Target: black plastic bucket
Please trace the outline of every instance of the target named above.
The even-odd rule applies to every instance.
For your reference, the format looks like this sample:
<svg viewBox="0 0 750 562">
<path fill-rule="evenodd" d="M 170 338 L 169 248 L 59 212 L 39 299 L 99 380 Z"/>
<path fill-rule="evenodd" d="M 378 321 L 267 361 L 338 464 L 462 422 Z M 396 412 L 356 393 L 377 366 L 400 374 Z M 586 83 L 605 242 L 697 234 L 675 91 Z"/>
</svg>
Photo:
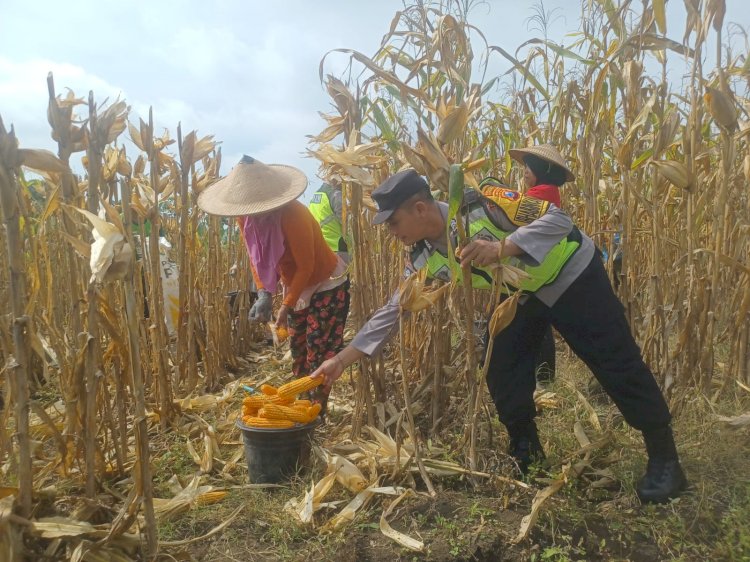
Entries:
<svg viewBox="0 0 750 562">
<path fill-rule="evenodd" d="M 313 431 L 319 422 L 317 420 L 311 423 L 286 429 L 269 429 L 248 427 L 238 420 L 236 424 L 243 435 L 246 462 L 248 466 L 249 478 L 252 483 L 279 483 L 287 480 L 306 467 L 309 461 Z"/>
</svg>

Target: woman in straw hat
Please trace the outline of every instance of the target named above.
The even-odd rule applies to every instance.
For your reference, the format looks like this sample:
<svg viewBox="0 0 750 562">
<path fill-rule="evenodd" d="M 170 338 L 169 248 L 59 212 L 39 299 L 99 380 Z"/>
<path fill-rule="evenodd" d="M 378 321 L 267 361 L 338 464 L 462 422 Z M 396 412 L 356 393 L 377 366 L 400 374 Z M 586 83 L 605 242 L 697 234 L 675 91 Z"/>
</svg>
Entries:
<svg viewBox="0 0 750 562">
<path fill-rule="evenodd" d="M 548 201 L 562 209 L 560 187 L 566 182 L 575 180 L 574 173 L 568 168 L 560 152 L 551 143 L 526 148 L 514 149 L 509 151 L 510 156 L 524 165 L 524 181 L 527 189 L 526 194 L 532 197 Z M 550 325 L 545 333 L 537 360 L 536 375 L 538 382 L 548 382 L 554 379 L 556 369 L 555 348 L 554 336 Z"/>
<path fill-rule="evenodd" d="M 564 183 L 574 181 L 575 176 L 568 167 L 559 151 L 550 143 L 526 148 L 512 149 L 508 152 L 511 157 L 525 166 L 524 173 L 524 179 L 527 189 L 526 194 L 532 197 L 549 201 L 562 209 L 560 188 Z"/>
<path fill-rule="evenodd" d="M 251 319 L 265 322 L 270 321 L 272 313 L 272 296 L 280 282 L 283 290 L 282 303 L 276 315 L 275 330 L 288 329 L 295 378 L 308 375 L 325 360 L 335 356 L 342 346 L 344 327 L 348 311 L 348 282 L 344 274 L 346 269 L 344 262 L 330 250 L 314 217 L 304 205 L 297 200 L 307 186 L 307 179 L 301 171 L 290 166 L 263 163 L 245 155 L 227 176 L 204 190 L 198 198 L 198 206 L 209 214 L 237 217 L 246 245 L 259 295 L 250 312 Z M 320 395 L 315 398 L 325 406 L 327 395 Z"/>
</svg>

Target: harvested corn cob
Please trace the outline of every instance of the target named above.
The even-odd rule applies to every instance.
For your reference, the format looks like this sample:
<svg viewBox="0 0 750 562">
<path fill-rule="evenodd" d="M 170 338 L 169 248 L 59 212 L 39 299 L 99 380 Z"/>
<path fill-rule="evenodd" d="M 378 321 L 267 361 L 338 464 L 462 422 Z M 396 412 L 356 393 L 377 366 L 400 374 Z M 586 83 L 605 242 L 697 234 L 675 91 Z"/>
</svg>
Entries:
<svg viewBox="0 0 750 562">
<path fill-rule="evenodd" d="M 285 397 L 278 395 L 273 396 L 269 396 L 267 402 L 269 403 L 283 405 L 288 405 L 293 403 L 294 399 L 293 397 Z"/>
<path fill-rule="evenodd" d="M 320 414 L 322 407 L 323 406 L 319 403 L 315 403 L 309 408 L 307 414 L 308 412 L 309 421 L 311 422 Z"/>
<path fill-rule="evenodd" d="M 276 387 L 267 384 L 263 384 L 260 388 L 262 394 L 270 396 L 276 395 L 278 391 Z"/>
<path fill-rule="evenodd" d="M 253 407 L 246 405 L 243 404 L 242 411 L 242 415 L 245 416 L 253 416 L 257 415 L 258 409 L 257 407 Z"/>
<path fill-rule="evenodd" d="M 255 394 L 257 395 L 248 396 L 243 399 L 243 407 L 253 408 L 257 409 L 262 407 L 269 399 L 264 395 L 259 395 Z"/>
<path fill-rule="evenodd" d="M 296 399 L 292 404 L 293 407 L 298 408 L 296 407 L 303 408 L 308 408 L 312 405 L 312 401 L 307 399 Z"/>
<path fill-rule="evenodd" d="M 265 428 L 284 429 L 294 427 L 294 422 L 290 420 L 278 419 L 271 419 L 258 416 L 255 417 L 247 416 L 243 418 L 243 423 L 250 427 Z"/>
<path fill-rule="evenodd" d="M 280 343 L 285 341 L 289 336 L 289 333 L 286 327 L 278 327 L 277 329 L 276 327 L 276 332 L 277 338 Z"/>
<path fill-rule="evenodd" d="M 286 398 L 275 395 L 271 396 L 263 394 L 257 394 L 245 397 L 243 400 L 243 406 L 259 409 L 268 403 L 285 405 L 293 403 L 293 398 Z"/>
<path fill-rule="evenodd" d="M 305 410 L 304 412 L 296 408 L 271 404 L 266 404 L 258 414 L 269 419 L 289 420 L 300 423 L 308 423 L 308 414 Z"/>
<path fill-rule="evenodd" d="M 310 390 L 320 385 L 323 381 L 323 377 L 318 376 L 314 378 L 309 376 L 306 376 L 295 380 L 285 384 L 278 388 L 278 395 L 282 397 L 287 397 L 292 398 L 299 394 Z"/>
</svg>

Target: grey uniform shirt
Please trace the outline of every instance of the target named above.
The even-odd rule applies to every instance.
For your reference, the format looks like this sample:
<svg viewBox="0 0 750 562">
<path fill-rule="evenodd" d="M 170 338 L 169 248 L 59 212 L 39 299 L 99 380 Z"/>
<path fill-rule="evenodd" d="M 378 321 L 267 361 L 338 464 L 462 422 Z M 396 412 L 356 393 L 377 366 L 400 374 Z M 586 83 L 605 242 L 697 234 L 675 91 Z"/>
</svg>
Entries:
<svg viewBox="0 0 750 562">
<path fill-rule="evenodd" d="M 517 227 L 509 221 L 503 212 L 498 209 L 490 209 L 490 218 L 500 229 L 511 233 L 507 238 L 525 252 L 517 258 L 529 265 L 536 266 L 543 261 L 551 249 L 570 233 L 573 228 L 572 220 L 566 213 L 554 205 L 550 204 L 547 213 L 525 226 Z M 397 329 L 400 310 L 399 303 L 399 294 L 398 289 L 383 307 L 376 311 L 351 342 L 353 347 L 369 356 L 378 354 Z M 566 264 L 553 282 L 536 291 L 534 296 L 551 308 L 557 300 L 590 263 L 595 251 L 595 245 L 589 237 L 581 233 L 582 240 L 579 248 Z M 444 235 L 436 240 L 429 240 L 433 252 L 438 251 L 446 255 L 448 246 L 447 239 Z M 443 216 L 447 219 L 448 205 L 444 202 L 436 202 Z"/>
</svg>

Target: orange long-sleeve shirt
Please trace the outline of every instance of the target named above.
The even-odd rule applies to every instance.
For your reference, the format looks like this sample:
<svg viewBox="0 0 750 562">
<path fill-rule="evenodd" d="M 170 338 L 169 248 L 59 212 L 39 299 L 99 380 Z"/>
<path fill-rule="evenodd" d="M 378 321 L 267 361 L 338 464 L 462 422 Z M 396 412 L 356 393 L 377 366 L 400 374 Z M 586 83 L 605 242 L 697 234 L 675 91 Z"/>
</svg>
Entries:
<svg viewBox="0 0 750 562">
<path fill-rule="evenodd" d="M 330 277 L 337 265 L 337 257 L 330 249 L 325 241 L 318 223 L 305 205 L 296 200 L 282 207 L 280 214 L 285 250 L 279 261 L 278 270 L 281 278 L 287 289 L 283 304 L 293 308 L 305 288 L 323 282 Z M 276 289 L 263 287 L 253 267 L 253 277 L 257 288 L 272 291 Z"/>
</svg>

